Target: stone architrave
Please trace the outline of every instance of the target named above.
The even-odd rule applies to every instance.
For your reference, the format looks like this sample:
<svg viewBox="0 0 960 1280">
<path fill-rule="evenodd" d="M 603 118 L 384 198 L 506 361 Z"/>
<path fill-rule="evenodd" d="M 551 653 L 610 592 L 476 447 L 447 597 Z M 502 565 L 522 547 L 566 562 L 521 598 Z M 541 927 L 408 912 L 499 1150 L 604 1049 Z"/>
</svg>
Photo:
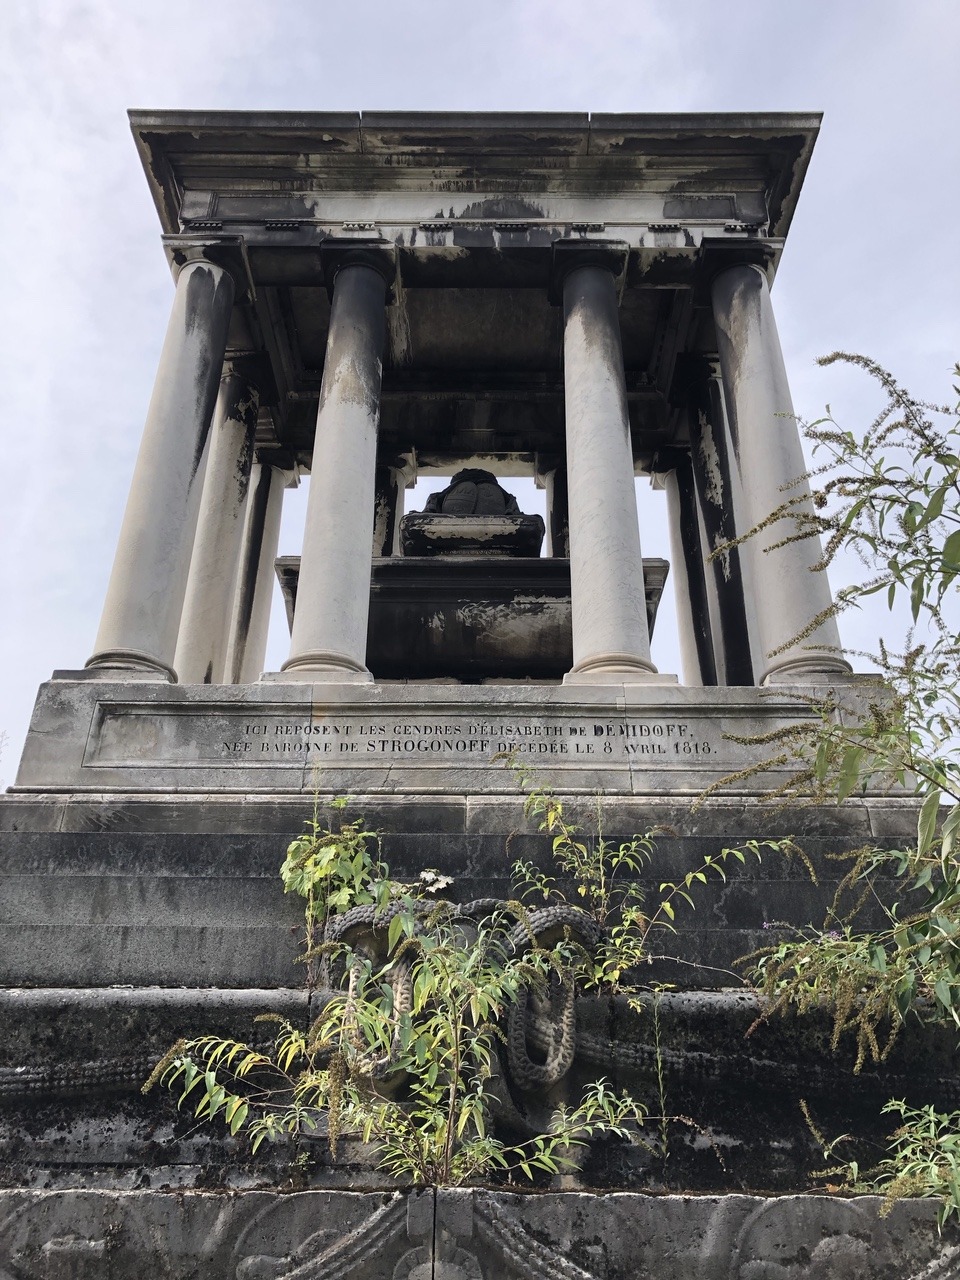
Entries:
<svg viewBox="0 0 960 1280">
<path fill-rule="evenodd" d="M 224 368 L 212 428 L 199 517 L 174 664 L 180 683 L 223 683 L 229 626 L 240 551 L 259 405 L 259 391 L 235 362 L 228 361 Z"/>
<path fill-rule="evenodd" d="M 721 271 L 712 281 L 712 300 L 727 411 L 741 478 L 742 513 L 738 511 L 737 528 L 741 534 L 761 524 L 786 501 L 793 501 L 796 515 L 813 513 L 804 460 L 765 273 L 759 266 L 741 263 Z M 775 547 L 792 532 L 793 520 L 789 515 L 770 524 L 743 545 L 750 563 L 759 649 L 758 684 L 802 682 L 848 674 L 851 666 L 840 655 L 840 638 L 835 618 L 829 615 L 832 599 L 826 574 L 815 571 L 823 553 L 816 535 Z"/>
<path fill-rule="evenodd" d="M 131 487 L 94 651 L 86 665 L 111 674 L 124 669 L 144 678 L 176 679 L 173 664 L 201 494 L 204 456 L 224 358 L 235 289 L 233 278 L 225 268 L 203 259 L 192 259 L 180 267 L 172 309 Z"/>
<path fill-rule="evenodd" d="M 365 661 L 369 609 L 372 540 L 374 521 L 376 452 L 386 320 L 387 289 L 395 270 L 393 254 L 387 248 L 341 246 L 339 261 L 333 259 L 334 278 L 332 304 L 319 405 L 296 610 L 291 638 L 291 655 L 281 668 L 286 679 L 312 679 L 322 672 L 328 680 L 354 682 L 372 680 Z"/>
<path fill-rule="evenodd" d="M 650 655 L 636 499 L 615 277 L 623 269 L 624 247 L 610 244 L 588 248 L 572 245 L 555 256 L 555 295 L 562 291 L 564 326 L 563 350 L 574 666 L 564 679 L 571 684 L 647 679 L 657 674 Z"/>
</svg>

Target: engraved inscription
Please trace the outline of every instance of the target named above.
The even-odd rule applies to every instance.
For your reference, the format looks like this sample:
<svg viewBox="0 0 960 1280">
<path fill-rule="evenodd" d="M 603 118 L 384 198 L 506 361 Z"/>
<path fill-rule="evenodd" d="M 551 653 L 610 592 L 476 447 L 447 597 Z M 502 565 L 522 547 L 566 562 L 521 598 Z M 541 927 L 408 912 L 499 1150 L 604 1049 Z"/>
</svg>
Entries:
<svg viewBox="0 0 960 1280">
<path fill-rule="evenodd" d="M 610 718 L 545 711 L 529 716 L 486 718 L 465 712 L 438 715 L 347 712 L 312 717 L 278 708 L 151 708 L 108 705 L 86 759 L 87 766 L 147 766 L 155 762 L 182 767 L 295 767 L 310 763 L 362 765 L 480 766 L 504 751 L 546 762 L 647 767 L 728 768 L 737 760 L 738 748 L 724 737 L 722 720 L 709 714 L 678 718 L 652 711 Z M 751 731 L 739 721 L 737 731 Z"/>
<path fill-rule="evenodd" d="M 573 722 L 444 721 L 325 721 L 321 723 L 246 721 L 239 737 L 223 742 L 225 754 L 275 757 L 289 755 L 345 756 L 483 756 L 507 751 L 539 756 L 590 756 L 623 758 L 633 756 L 689 757 L 712 754 L 714 747 L 701 730 L 696 736 L 690 723 L 677 721 Z"/>
</svg>

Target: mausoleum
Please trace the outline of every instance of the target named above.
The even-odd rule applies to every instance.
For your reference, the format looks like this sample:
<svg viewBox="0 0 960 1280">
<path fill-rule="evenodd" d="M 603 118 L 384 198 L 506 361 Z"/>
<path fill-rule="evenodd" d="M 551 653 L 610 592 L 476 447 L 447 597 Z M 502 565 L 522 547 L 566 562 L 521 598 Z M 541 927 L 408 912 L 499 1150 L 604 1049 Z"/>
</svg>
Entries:
<svg viewBox="0 0 960 1280">
<path fill-rule="evenodd" d="M 398 870 L 438 867 L 460 900 L 508 892 L 510 857 L 543 854 L 504 754 L 532 763 L 574 812 L 602 799 L 609 836 L 662 829 L 650 883 L 681 876 L 711 848 L 799 833 L 815 857 L 913 829 L 909 803 L 877 789 L 836 809 L 789 810 L 772 799 L 790 763 L 756 774 L 757 737 L 810 714 L 805 695 L 831 688 L 852 708 L 862 686 L 843 656 L 816 540 L 785 540 L 786 519 L 732 546 L 785 502 L 811 503 L 770 292 L 820 125 L 818 115 L 310 114 L 132 111 L 130 123 L 159 219 L 173 283 L 171 312 L 94 647 L 42 685 L 15 786 L 0 800 L 3 878 L 0 1117 L 6 1191 L 0 1192 L 0 1276 L 31 1277 L 488 1277 L 943 1277 L 951 1275 L 926 1206 L 907 1205 L 880 1223 L 874 1202 L 805 1198 L 817 1147 L 796 1109 L 798 1096 L 818 1099 L 825 1115 L 865 1114 L 896 1087 L 956 1078 L 952 1047 L 906 1037 L 887 1078 L 852 1077 L 830 1054 L 827 1033 L 764 1028 L 746 1042 L 757 1001 L 737 985 L 736 961 L 783 927 L 819 921 L 840 871 L 824 861 L 819 884 L 780 860 L 709 886 L 657 959 L 659 1059 L 679 1108 L 698 1117 L 667 1172 L 619 1149 L 597 1150 L 567 1197 L 559 1187 L 533 1200 L 495 1191 L 396 1193 L 370 1168 L 325 1166 L 291 1192 L 296 1150 L 253 1163 L 228 1140 L 196 1130 L 138 1087 L 172 1040 L 211 1029 L 248 1038 L 264 1008 L 308 1021 L 311 1001 L 295 966 L 297 909 L 278 889 L 282 851 L 319 803 L 348 794 Z M 650 1018 L 582 1000 L 578 1015 L 579 1057 L 628 1083 L 651 1076 Z M 671 562 L 642 555 L 636 478 L 665 491 Z M 310 476 L 300 554 L 277 556 L 284 495 Z M 277 671 L 264 669 L 274 590 L 286 600 L 290 652 Z M 650 633 L 674 598 L 679 646 L 665 671 L 651 661 Z M 524 476 L 544 491 L 546 518 L 522 510 L 511 485 Z M 434 482 L 424 510 L 404 508 L 417 479 Z"/>
</svg>

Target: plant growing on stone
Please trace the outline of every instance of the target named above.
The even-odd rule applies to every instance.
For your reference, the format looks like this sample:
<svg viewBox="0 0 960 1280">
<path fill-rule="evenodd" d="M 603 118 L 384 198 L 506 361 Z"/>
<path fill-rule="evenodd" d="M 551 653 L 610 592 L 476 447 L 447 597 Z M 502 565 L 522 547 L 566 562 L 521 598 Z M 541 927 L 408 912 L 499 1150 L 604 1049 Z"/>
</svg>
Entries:
<svg viewBox="0 0 960 1280">
<path fill-rule="evenodd" d="M 870 846 L 848 855 L 849 869 L 822 928 L 803 930 L 758 954 L 754 970 L 755 982 L 770 1001 L 766 1016 L 790 1006 L 804 1012 L 826 1002 L 833 1011 L 833 1046 L 849 1031 L 856 1037 L 856 1071 L 867 1061 L 883 1061 L 909 1015 L 960 1026 L 960 861 L 957 856 L 960 809 L 960 432 L 956 411 L 916 401 L 881 367 L 863 357 L 834 353 L 820 363 L 845 362 L 865 370 L 881 387 L 886 401 L 877 417 L 861 435 L 840 428 L 829 416 L 804 427 L 815 453 L 813 513 L 796 512 L 795 539 L 817 534 L 824 540 L 823 569 L 852 552 L 866 571 L 836 594 L 835 612 L 862 608 L 869 597 L 882 596 L 891 610 L 906 602 L 911 622 L 899 647 L 880 641 L 878 653 L 868 655 L 880 673 L 858 713 L 842 687 L 824 702 L 810 705 L 815 715 L 778 736 L 779 763 L 798 762 L 785 792 L 820 803 L 843 800 L 871 786 L 896 788 L 917 798 L 916 836 L 894 847 Z M 905 1121 L 876 1177 L 895 1194 L 919 1192 L 943 1195 L 950 1212 L 960 1212 L 960 1189 L 954 1164 L 957 1116 L 931 1107 L 914 1112 L 893 1101 Z M 868 928 L 861 923 L 864 906 L 880 913 L 881 923 Z M 771 520 L 792 512 L 789 501 Z"/>
<path fill-rule="evenodd" d="M 960 425 L 936 422 L 948 411 L 913 400 L 888 373 L 864 358 L 836 353 L 821 362 L 848 361 L 870 372 L 887 394 L 884 409 L 861 436 L 842 430 L 828 417 L 805 428 L 821 461 L 811 474 L 821 484 L 815 495 L 815 515 L 800 521 L 795 537 L 816 533 L 825 538 L 824 568 L 844 549 L 853 551 L 870 571 L 865 579 L 837 592 L 837 611 L 859 607 L 867 597 L 883 592 L 890 608 L 906 593 L 914 626 L 899 652 L 884 643 L 872 658 L 881 674 L 862 715 L 838 714 L 836 699 L 819 707 L 819 717 L 792 732 L 806 764 L 790 783 L 796 795 L 840 801 L 876 783 L 912 791 L 918 802 L 917 837 L 896 848 L 870 847 L 850 855 L 851 866 L 824 926 L 766 951 L 759 960 L 758 980 L 777 1007 L 829 998 L 839 1014 L 834 1037 L 852 1025 L 858 1026 L 858 1061 L 882 1058 L 909 1010 L 960 1023 L 960 961 L 956 939 L 960 926 L 960 880 L 954 851 L 960 820 L 960 590 Z M 857 928 L 858 908 L 866 901 L 883 911 L 884 925 L 871 931 Z"/>
<path fill-rule="evenodd" d="M 939 1200 L 938 1225 L 941 1229 L 951 1217 L 960 1219 L 960 1111 L 940 1112 L 930 1105 L 918 1108 L 908 1107 L 902 1100 L 890 1100 L 883 1109 L 885 1113 L 899 1116 L 901 1121 L 890 1139 L 889 1153 L 874 1170 L 862 1175 L 854 1163 L 845 1170 L 863 1189 L 882 1192 L 886 1201 L 880 1213 L 888 1213 L 898 1199 L 920 1196 Z"/>
<path fill-rule="evenodd" d="M 582 954 L 577 976 L 585 987 L 624 993 L 634 1002 L 635 984 L 640 968 L 660 958 L 651 948 L 658 932 L 675 932 L 675 919 L 678 908 L 695 908 L 695 888 L 712 878 L 727 879 L 727 861 L 745 864 L 748 855 L 759 857 L 765 842 L 750 841 L 737 848 L 724 848 L 706 857 L 678 881 L 658 881 L 657 902 L 648 905 L 646 892 L 640 877 L 649 871 L 655 855 L 658 828 L 618 843 L 606 839 L 602 799 L 597 799 L 592 830 L 586 831 L 566 814 L 563 801 L 536 779 L 534 772 L 510 754 L 507 759 L 525 792 L 524 815 L 551 839 L 551 854 L 560 877 L 548 873 L 528 860 L 517 860 L 513 865 L 513 875 L 521 898 L 568 902 L 568 891 L 573 893 L 601 929 L 601 938 L 594 954 Z"/>
<path fill-rule="evenodd" d="M 390 880 L 388 869 L 382 861 L 379 834 L 365 828 L 362 818 L 346 821 L 347 798 L 337 797 L 328 803 L 338 820 L 336 827 L 322 821 L 319 809 L 319 799 L 315 799 L 313 817 L 305 824 L 306 830 L 288 846 L 280 871 L 285 893 L 295 893 L 304 899 L 304 953 L 301 958 L 308 966 L 308 985 L 313 985 L 317 978 L 316 963 L 319 945 L 325 936 L 329 918 L 354 906 L 373 904 L 384 910 L 399 887 Z"/>
<path fill-rule="evenodd" d="M 233 1134 L 247 1134 L 255 1151 L 263 1144 L 323 1134 L 334 1157 L 343 1138 L 374 1144 L 382 1168 L 417 1185 L 456 1185 L 492 1173 L 553 1174 L 574 1163 L 572 1153 L 598 1133 L 629 1137 L 645 1118 L 642 1107 L 601 1080 L 592 1083 L 576 1106 L 556 1108 L 549 1131 L 507 1146 L 492 1132 L 502 1093 L 498 1054 L 506 1038 L 501 1026 L 524 993 L 570 982 L 571 944 L 562 936 L 549 948 L 537 945 L 527 911 L 518 903 L 480 902 L 459 907 L 431 895 L 441 877 L 428 871 L 416 885 L 394 881 L 382 860 L 371 853 L 377 839 L 358 822 L 341 822 L 337 831 L 323 827 L 315 813 L 305 836 L 291 845 L 283 869 L 284 887 L 306 899 L 308 961 L 314 965 L 320 1013 L 305 1031 L 280 1018 L 272 1048 L 207 1035 L 175 1047 L 155 1071 L 149 1084 L 159 1079 L 200 1121 L 222 1119 Z"/>
</svg>

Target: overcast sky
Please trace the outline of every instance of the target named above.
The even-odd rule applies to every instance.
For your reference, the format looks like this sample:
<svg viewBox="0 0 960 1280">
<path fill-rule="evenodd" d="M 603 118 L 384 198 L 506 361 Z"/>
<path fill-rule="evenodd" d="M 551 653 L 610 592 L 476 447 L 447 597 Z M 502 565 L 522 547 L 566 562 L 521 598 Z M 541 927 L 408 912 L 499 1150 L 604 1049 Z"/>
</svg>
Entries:
<svg viewBox="0 0 960 1280">
<path fill-rule="evenodd" d="M 172 294 L 155 214 L 127 125 L 127 107 L 312 110 L 823 111 L 826 115 L 775 287 L 774 301 L 798 413 L 816 417 L 827 400 L 850 427 L 869 416 L 875 402 L 865 384 L 840 372 L 815 369 L 814 357 L 838 347 L 862 351 L 884 363 L 921 397 L 948 399 L 951 368 L 960 355 L 960 143 L 960 3 L 956 0 L 684 0 L 488 0 L 478 5 L 415 6 L 294 0 L 4 0 L 0 7 L 0 226 L 4 484 L 0 518 L 0 725 L 10 736 L 0 777 L 12 783 L 37 686 L 56 668 L 81 667 L 92 647 Z M 659 653 L 660 668 L 676 670 L 675 658 Z"/>
</svg>

